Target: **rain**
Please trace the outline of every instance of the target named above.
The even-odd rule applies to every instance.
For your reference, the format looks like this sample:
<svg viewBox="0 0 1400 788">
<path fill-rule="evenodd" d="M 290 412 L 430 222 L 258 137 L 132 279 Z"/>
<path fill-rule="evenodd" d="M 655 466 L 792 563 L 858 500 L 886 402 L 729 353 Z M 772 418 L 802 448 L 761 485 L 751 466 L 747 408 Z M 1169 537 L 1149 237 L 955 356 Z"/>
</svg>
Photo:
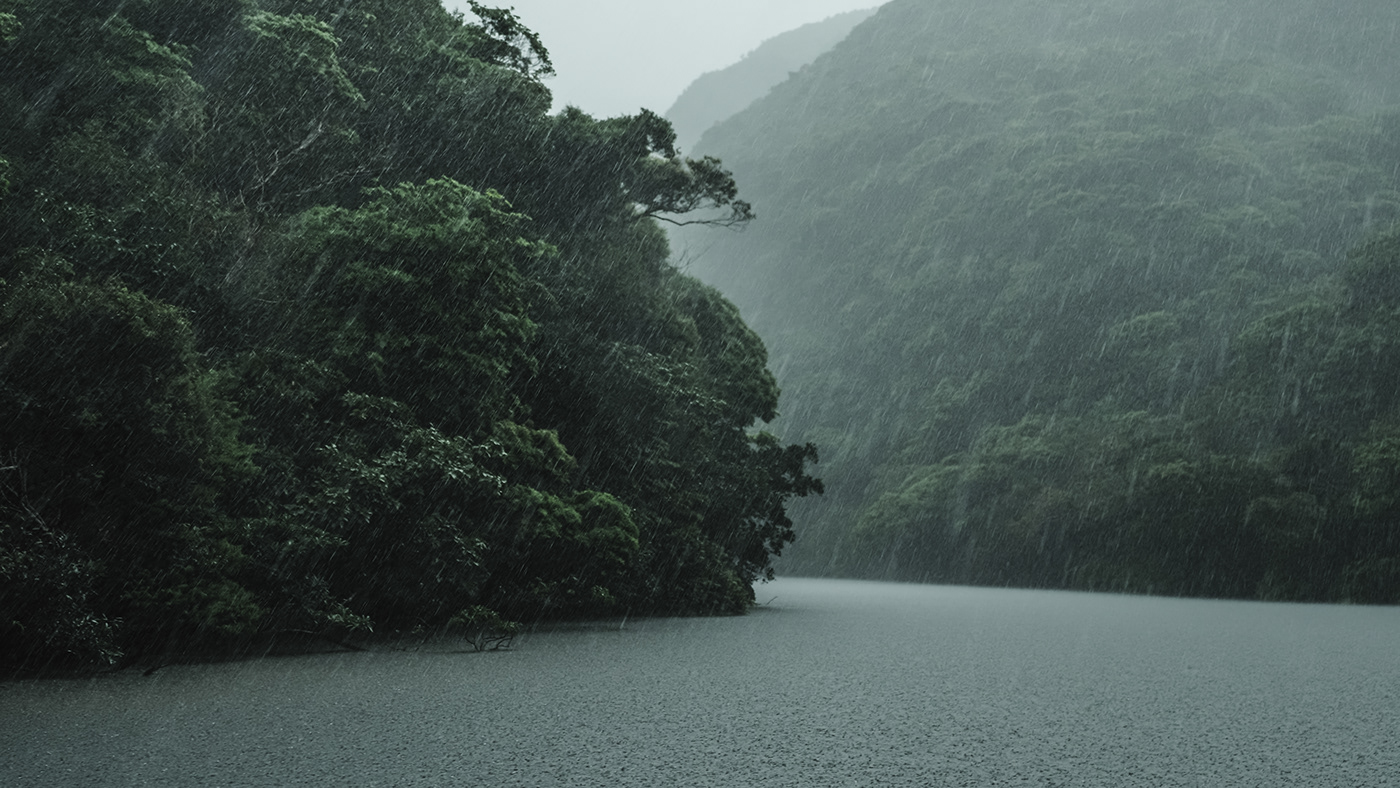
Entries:
<svg viewBox="0 0 1400 788">
<path fill-rule="evenodd" d="M 1378 0 L 1008 0 L 859 0 L 686 4 L 353 0 L 0 0 L 0 540 L 0 785 L 1206 785 L 1389 786 L 1400 776 L 1400 187 L 1400 6 Z"/>
</svg>

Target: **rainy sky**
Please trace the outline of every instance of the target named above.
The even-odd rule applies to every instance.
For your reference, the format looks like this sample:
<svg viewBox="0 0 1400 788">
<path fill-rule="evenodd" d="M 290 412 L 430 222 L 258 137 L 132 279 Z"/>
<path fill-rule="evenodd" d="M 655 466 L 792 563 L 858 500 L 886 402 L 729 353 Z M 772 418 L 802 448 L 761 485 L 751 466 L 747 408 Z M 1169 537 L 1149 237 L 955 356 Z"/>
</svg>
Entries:
<svg viewBox="0 0 1400 788">
<path fill-rule="evenodd" d="M 554 94 L 556 110 L 570 103 L 599 118 L 634 113 L 643 106 L 663 114 L 690 82 L 704 73 L 730 66 L 765 40 L 792 29 L 847 11 L 878 6 L 883 0 L 710 0 L 700 3 L 665 0 L 488 0 L 488 6 L 512 7 L 526 25 L 541 35 L 559 74 L 547 82 Z M 445 0 L 447 7 L 466 11 L 466 0 Z"/>
</svg>

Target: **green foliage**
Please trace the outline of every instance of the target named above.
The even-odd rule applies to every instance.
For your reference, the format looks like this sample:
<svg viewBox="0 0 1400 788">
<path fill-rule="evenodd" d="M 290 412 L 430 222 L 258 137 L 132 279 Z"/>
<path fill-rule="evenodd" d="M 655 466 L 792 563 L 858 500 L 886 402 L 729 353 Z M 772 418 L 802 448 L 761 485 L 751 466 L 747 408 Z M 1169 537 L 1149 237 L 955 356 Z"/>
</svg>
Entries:
<svg viewBox="0 0 1400 788">
<path fill-rule="evenodd" d="M 736 612 L 752 601 L 751 583 L 769 575 L 771 558 L 795 537 L 783 505 L 792 498 L 820 491 L 820 483 L 805 474 L 805 464 L 816 459 L 812 447 L 784 447 L 772 436 L 750 436 L 751 425 L 775 417 L 779 390 L 767 370 L 763 345 L 741 321 L 736 310 L 712 289 L 670 270 L 651 273 L 671 300 L 649 304 L 640 300 L 613 306 L 607 326 L 595 324 L 596 315 L 574 313 L 564 325 L 589 341 L 564 342 L 546 326 L 539 343 L 570 348 L 568 355 L 541 354 L 541 373 L 528 399 L 537 418 L 560 424 L 559 435 L 566 445 L 580 447 L 577 477 L 581 487 L 607 492 L 630 505 L 639 530 L 640 583 L 629 593 L 639 608 Z M 710 589 L 705 595 L 695 591 L 697 582 Z M 663 585 L 658 578 L 677 578 Z"/>
<path fill-rule="evenodd" d="M 609 494 L 590 491 L 579 492 L 565 498 L 518 485 L 510 491 L 512 511 L 519 524 L 507 549 L 495 557 L 495 604 L 500 609 L 538 615 L 542 612 L 550 615 L 609 612 L 619 604 L 618 593 L 631 578 L 638 552 L 638 530 L 629 508 Z"/>
<path fill-rule="evenodd" d="M 1394 307 L 1400 304 L 1400 252 L 1400 232 L 1392 232 L 1371 239 L 1349 254 L 1342 277 L 1353 304 L 1363 307 L 1377 308 Z"/>
<path fill-rule="evenodd" d="M 12 10 L 0 11 L 0 43 L 10 43 L 17 37 L 21 26 Z M 13 2 L 4 6 L 8 8 L 13 8 Z"/>
<path fill-rule="evenodd" d="M 339 433 L 343 442 L 320 446 L 312 483 L 296 503 L 297 519 L 332 535 L 339 544 L 327 552 L 325 572 L 332 593 L 376 621 L 399 627 L 442 618 L 459 600 L 473 598 L 485 577 L 481 569 L 490 512 L 501 509 L 503 480 L 482 468 L 476 457 L 483 452 L 463 439 L 405 421 L 406 410 L 395 402 L 357 395 L 341 397 L 346 425 Z"/>
<path fill-rule="evenodd" d="M 1400 516 L 1400 491 L 1395 484 L 1400 477 L 1400 436 L 1396 435 L 1393 426 L 1377 424 L 1374 428 L 1369 440 L 1356 446 L 1353 452 L 1352 467 L 1356 478 L 1355 507 L 1368 518 L 1393 520 Z"/>
<path fill-rule="evenodd" d="M 300 344 L 316 357 L 333 359 L 355 389 L 408 401 L 420 418 L 451 433 L 480 437 L 515 410 L 514 396 L 507 384 L 532 366 L 525 348 L 535 329 L 526 309 L 519 267 L 552 251 L 548 245 L 519 238 L 525 218 L 509 212 L 506 202 L 494 191 L 483 194 L 454 182 L 443 180 L 374 191 L 372 200 L 360 209 L 315 208 L 292 220 L 290 251 L 276 260 L 287 280 L 279 322 L 292 324 Z"/>
<path fill-rule="evenodd" d="M 240 25 L 200 69 L 209 75 L 206 133 L 200 143 L 207 187 L 228 198 L 257 205 L 293 206 L 305 203 L 306 194 L 333 187 L 353 177 L 341 163 L 355 137 L 351 123 L 365 100 L 338 60 L 339 41 L 327 24 L 304 14 L 285 16 L 257 10 L 243 17 Z"/>
<path fill-rule="evenodd" d="M 628 190 L 638 204 L 637 218 L 658 218 L 676 225 L 705 224 L 727 227 L 744 224 L 754 218 L 750 203 L 736 199 L 737 189 L 730 174 L 721 168 L 721 161 L 711 156 L 698 160 L 676 157 L 669 159 L 650 157 L 643 160 Z M 717 217 L 684 220 L 672 218 L 668 215 L 687 214 L 697 210 L 729 208 L 728 213 Z"/>
<path fill-rule="evenodd" d="M 190 133 L 199 121 L 201 88 L 189 74 L 188 52 L 178 44 L 168 45 L 157 42 L 146 31 L 135 28 L 124 17 L 96 18 L 87 16 L 87 5 L 62 1 L 24 9 L 17 35 L 4 53 L 12 80 L 10 90 L 28 101 L 9 122 L 27 143 L 31 134 L 41 135 L 36 141 L 96 125 L 117 136 L 132 154 L 168 135 L 178 139 Z"/>
<path fill-rule="evenodd" d="M 510 68 L 529 78 L 540 79 L 555 74 L 547 51 L 537 34 L 525 27 L 514 14 L 512 10 L 488 7 L 474 0 L 469 0 L 468 4 L 471 10 L 483 23 L 474 28 L 479 32 L 479 37 L 467 51 L 470 56 L 480 61 Z"/>
<path fill-rule="evenodd" d="M 479 652 L 488 649 L 508 648 L 520 629 L 519 623 L 505 620 L 496 612 L 484 606 L 477 605 L 463 610 L 453 616 L 450 623 L 462 627 L 467 640 L 474 650 Z"/>
<path fill-rule="evenodd" d="M 32 500 L 26 470 L 17 463 L 18 456 L 11 456 L 0 470 L 0 494 L 0 589 L 0 633 L 4 634 L 3 658 L 16 664 L 51 660 L 101 664 L 114 662 L 119 655 L 114 639 L 113 622 L 100 614 L 92 592 L 94 563 L 73 546 L 71 537 L 46 525 Z"/>
<path fill-rule="evenodd" d="M 816 452 L 747 431 L 776 415 L 777 391 L 761 343 L 724 299 L 673 269 L 655 215 L 713 210 L 706 223 L 745 222 L 752 214 L 718 160 L 680 158 L 670 124 L 652 113 L 598 121 L 574 109 L 549 117 L 548 51 L 511 11 L 471 4 L 474 22 L 430 0 L 109 0 L 0 3 L 0 343 L 0 660 L 19 665 L 152 658 L 195 649 L 240 649 L 288 630 L 331 636 L 466 624 L 478 648 L 514 634 L 514 620 L 618 611 L 741 612 L 773 554 L 794 537 L 783 502 L 820 489 L 804 470 Z"/>
<path fill-rule="evenodd" d="M 1370 588 L 1396 550 L 1389 519 L 1353 506 L 1357 482 L 1352 453 L 1396 408 L 1393 224 L 1400 162 L 1388 75 L 1400 65 L 1386 31 L 1400 20 L 1394 5 L 1361 1 L 1338 11 L 1309 0 L 1233 4 L 1147 0 L 983 4 L 899 1 L 886 4 L 837 48 L 704 137 L 701 153 L 722 155 L 765 213 L 746 233 L 692 242 L 706 251 L 692 268 L 732 297 L 782 364 L 789 437 L 821 442 L 831 499 L 808 511 L 810 534 L 785 557 L 788 569 L 950 581 L 1316 599 L 1363 598 L 1347 584 Z"/>
<path fill-rule="evenodd" d="M 7 545 L 13 565 L 43 586 L 69 591 L 59 623 L 61 649 L 75 655 L 110 654 L 115 648 L 106 631 L 110 622 L 121 620 L 126 632 L 153 638 L 247 631 L 261 616 L 261 609 L 235 578 L 244 559 L 232 524 L 220 507 L 221 489 L 253 473 L 248 450 L 238 439 L 234 406 L 221 396 L 218 376 L 200 365 L 189 326 L 175 309 L 118 285 L 66 280 L 63 261 L 40 256 L 30 260 L 26 274 L 4 288 L 0 303 L 1 418 L 7 450 Z M 23 626 L 12 647 L 31 650 L 47 630 L 10 613 Z"/>
</svg>

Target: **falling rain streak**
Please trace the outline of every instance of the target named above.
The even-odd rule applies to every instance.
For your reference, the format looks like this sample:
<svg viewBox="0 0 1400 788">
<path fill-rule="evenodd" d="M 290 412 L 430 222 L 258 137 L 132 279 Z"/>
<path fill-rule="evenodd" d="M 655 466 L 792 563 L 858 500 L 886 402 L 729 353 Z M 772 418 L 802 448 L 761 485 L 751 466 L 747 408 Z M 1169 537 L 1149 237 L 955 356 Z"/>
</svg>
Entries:
<svg viewBox="0 0 1400 788">
<path fill-rule="evenodd" d="M 98 679 L 0 683 L 5 718 L 0 777 L 75 785 L 72 753 L 111 753 L 77 775 L 96 784 L 296 780 L 511 784 L 1169 784 L 1388 785 L 1395 777 L 1392 609 L 1268 603 L 1400 603 L 1400 223 L 1400 6 L 1392 0 L 1005 0 L 900 0 L 792 30 L 686 90 L 666 118 L 644 108 L 608 119 L 553 102 L 549 45 L 515 12 L 470 2 L 456 15 L 434 0 L 0 0 L 0 660 L 5 676 L 111 674 Z M 939 585 L 786 580 L 755 597 L 775 571 Z M 405 748 L 434 760 L 375 771 Z M 1236 599 L 1166 600 L 1064 590 Z M 220 738 L 231 714 L 255 732 Z"/>
</svg>

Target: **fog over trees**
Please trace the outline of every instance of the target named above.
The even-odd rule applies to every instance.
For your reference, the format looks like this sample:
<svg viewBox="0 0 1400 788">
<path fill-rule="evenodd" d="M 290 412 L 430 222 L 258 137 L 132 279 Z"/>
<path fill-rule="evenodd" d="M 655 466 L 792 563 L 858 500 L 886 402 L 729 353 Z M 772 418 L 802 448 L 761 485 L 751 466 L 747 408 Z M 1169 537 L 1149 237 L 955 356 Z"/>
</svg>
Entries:
<svg viewBox="0 0 1400 788">
<path fill-rule="evenodd" d="M 828 53 L 704 136 L 696 150 L 724 158 L 760 217 L 746 232 L 707 238 L 678 235 L 693 271 L 731 297 L 768 345 L 783 392 L 783 435 L 820 445 L 828 496 L 798 509 L 800 539 L 781 565 L 784 571 L 929 581 L 1299 600 L 1400 602 L 1400 377 L 1400 234 L 1400 6 L 1390 2 L 1093 0 L 1089 2 L 893 0 Z"/>
</svg>

